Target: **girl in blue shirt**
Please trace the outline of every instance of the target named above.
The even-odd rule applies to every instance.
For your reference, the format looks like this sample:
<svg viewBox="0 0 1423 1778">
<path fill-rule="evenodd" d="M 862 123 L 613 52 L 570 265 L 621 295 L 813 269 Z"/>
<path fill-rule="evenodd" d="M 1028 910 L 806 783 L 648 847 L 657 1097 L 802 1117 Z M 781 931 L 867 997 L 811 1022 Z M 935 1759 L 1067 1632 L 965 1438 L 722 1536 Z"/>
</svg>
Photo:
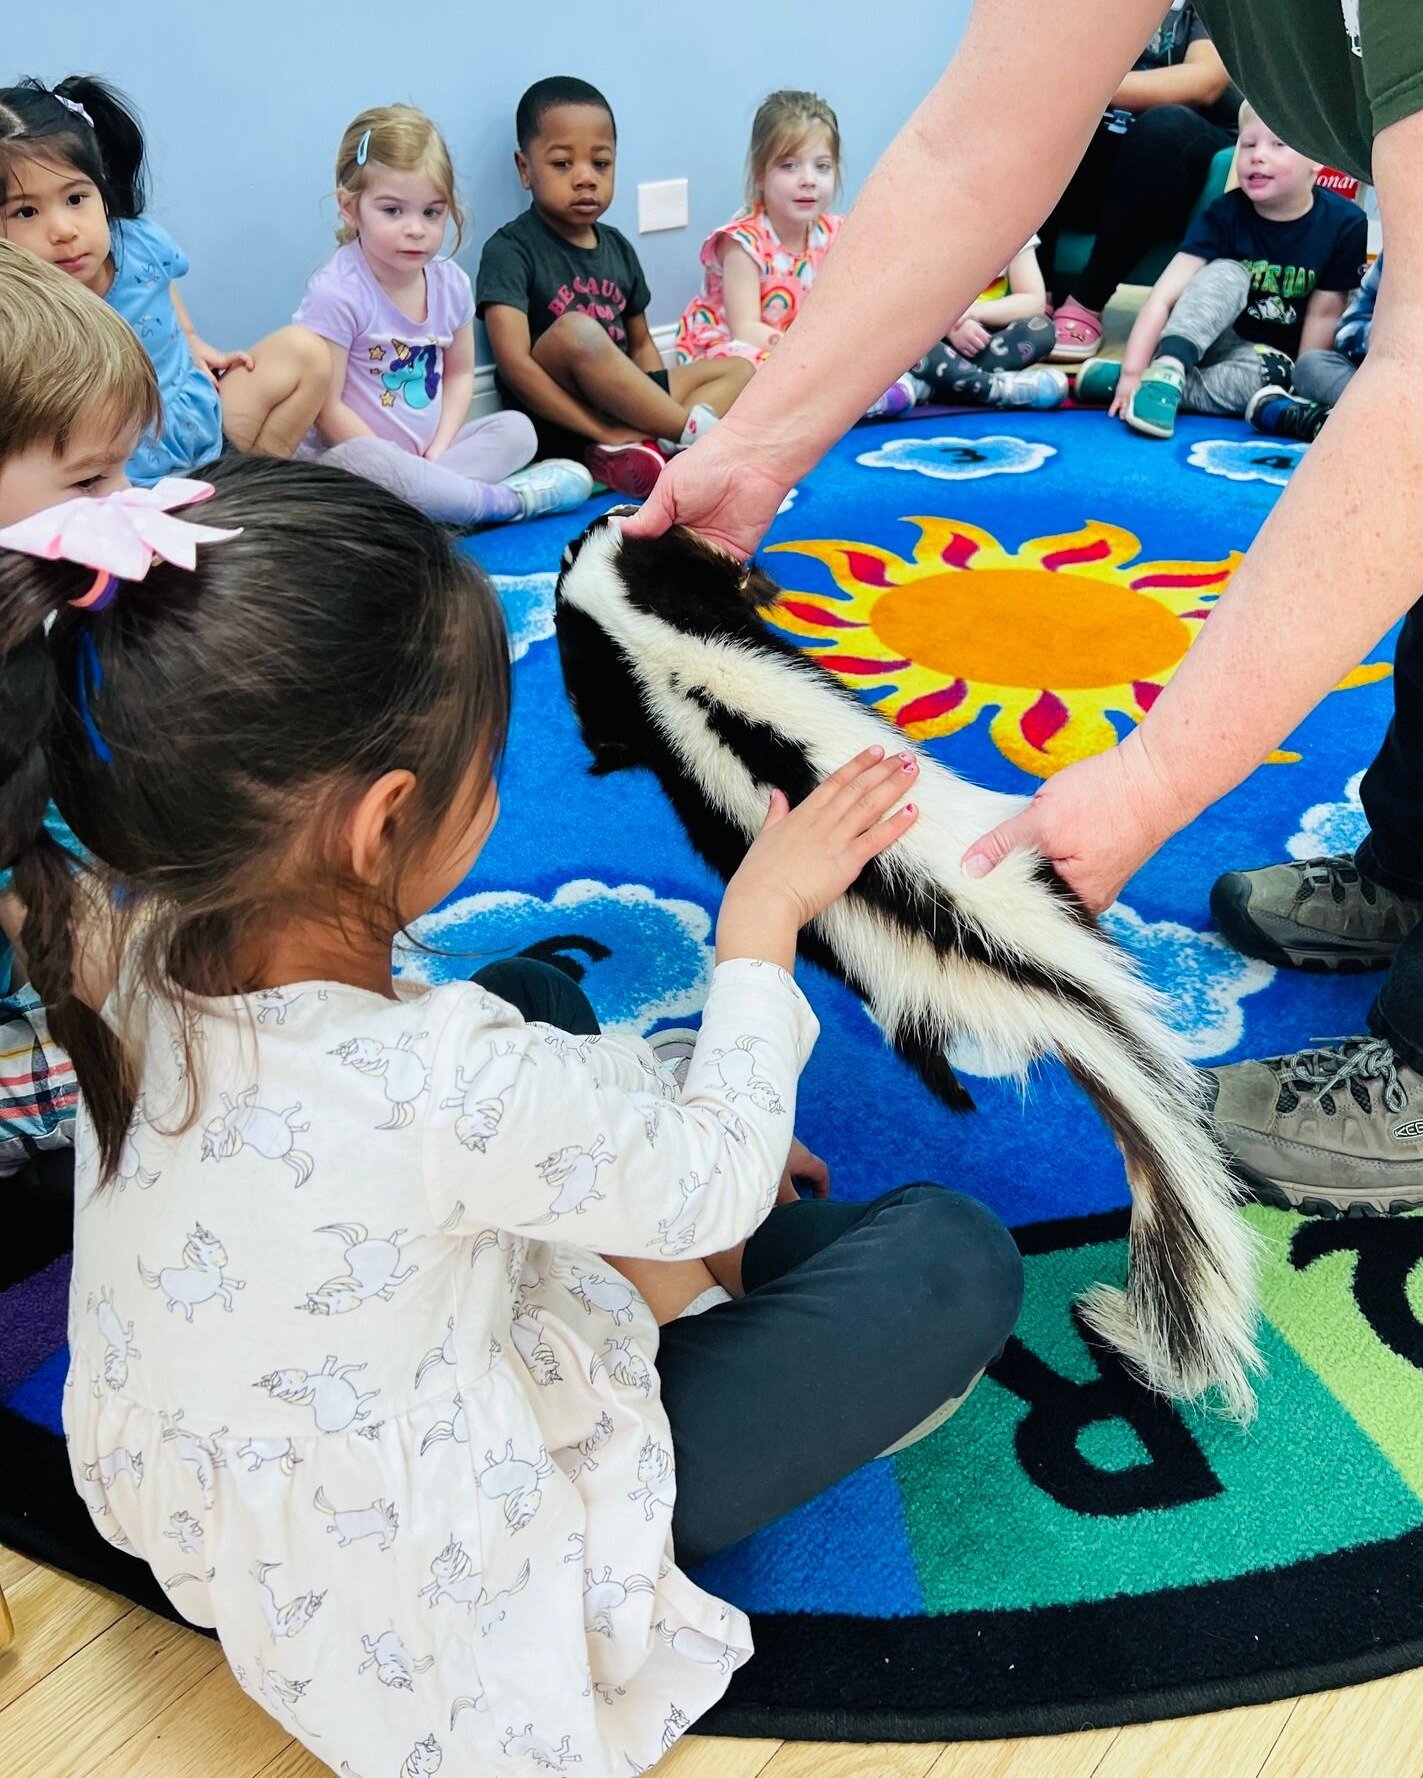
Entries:
<svg viewBox="0 0 1423 1778">
<path fill-rule="evenodd" d="M 206 343 L 194 328 L 175 284 L 189 269 L 188 259 L 163 228 L 145 216 L 144 141 L 136 118 L 121 96 L 96 78 L 74 76 L 50 90 L 33 80 L 0 91 L 0 232 L 93 290 L 128 320 L 154 363 L 164 404 L 162 426 L 144 437 L 127 468 L 132 482 L 148 486 L 166 475 L 184 476 L 217 458 L 225 440 L 238 449 L 288 458 L 314 421 L 330 378 L 327 355 L 320 342 L 299 327 L 281 328 L 248 351 L 223 351 Z"/>
</svg>

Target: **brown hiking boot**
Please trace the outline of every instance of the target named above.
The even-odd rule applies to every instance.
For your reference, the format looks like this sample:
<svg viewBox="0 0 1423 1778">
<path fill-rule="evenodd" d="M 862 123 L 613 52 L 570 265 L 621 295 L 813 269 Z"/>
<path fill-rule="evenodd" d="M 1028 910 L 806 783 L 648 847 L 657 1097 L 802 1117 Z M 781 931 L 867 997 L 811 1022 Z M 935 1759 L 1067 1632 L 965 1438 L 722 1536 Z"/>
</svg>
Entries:
<svg viewBox="0 0 1423 1778">
<path fill-rule="evenodd" d="M 1423 914 L 1423 901 L 1408 899 L 1374 883 L 1361 874 L 1351 854 L 1281 864 L 1222 875 L 1211 888 L 1210 907 L 1218 928 L 1236 949 L 1267 962 L 1306 970 L 1347 972 L 1384 967 Z"/>
</svg>

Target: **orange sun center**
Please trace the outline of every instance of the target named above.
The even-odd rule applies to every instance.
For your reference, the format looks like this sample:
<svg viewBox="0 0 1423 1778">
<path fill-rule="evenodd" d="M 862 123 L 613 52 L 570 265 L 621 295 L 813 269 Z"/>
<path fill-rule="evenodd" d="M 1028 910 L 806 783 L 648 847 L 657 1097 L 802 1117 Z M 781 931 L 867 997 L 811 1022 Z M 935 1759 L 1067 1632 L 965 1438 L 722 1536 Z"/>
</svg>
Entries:
<svg viewBox="0 0 1423 1778">
<path fill-rule="evenodd" d="M 979 570 L 969 583 L 961 573 L 924 576 L 883 594 L 874 606 L 871 624 L 887 648 L 946 676 L 1002 686 L 1091 688 L 1147 679 L 1176 665 L 1190 647 L 1191 631 L 1174 613 L 1126 588 L 1084 576 L 1035 569 Z"/>
</svg>

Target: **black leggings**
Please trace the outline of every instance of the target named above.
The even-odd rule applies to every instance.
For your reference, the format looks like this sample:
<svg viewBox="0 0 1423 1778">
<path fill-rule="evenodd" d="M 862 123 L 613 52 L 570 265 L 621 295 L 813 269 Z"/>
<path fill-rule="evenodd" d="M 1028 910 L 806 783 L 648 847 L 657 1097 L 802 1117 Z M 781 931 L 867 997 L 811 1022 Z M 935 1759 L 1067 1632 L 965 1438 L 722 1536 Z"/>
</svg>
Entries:
<svg viewBox="0 0 1423 1778">
<path fill-rule="evenodd" d="M 742 1266 L 746 1296 L 663 1326 L 657 1368 L 673 1435 L 677 1484 L 672 1534 L 679 1563 L 695 1564 L 793 1510 L 882 1452 L 956 1396 L 999 1354 L 1018 1316 L 1023 1288 L 1022 1262 L 1010 1235 L 993 1214 L 976 1200 L 931 1184 L 911 1184 L 866 1203 L 808 1201 L 776 1207 L 746 1243 Z M 474 979 L 533 1018 L 582 1035 L 599 1030 L 592 1007 L 569 977 L 545 964 L 519 958 L 482 969 Z"/>
<path fill-rule="evenodd" d="M 993 376 L 995 372 L 1021 370 L 1048 357 L 1056 341 L 1052 322 L 1044 314 L 1014 321 L 995 331 L 976 358 L 966 358 L 945 341 L 935 346 L 913 368 L 913 373 L 929 384 L 934 398 L 942 401 L 988 403 L 993 395 Z"/>
<path fill-rule="evenodd" d="M 1070 295 L 1090 310 L 1100 311 L 1143 256 L 1161 243 L 1180 241 L 1216 151 L 1232 142 L 1231 133 L 1186 105 L 1164 105 L 1139 113 L 1123 135 L 1099 127 L 1057 206 L 1042 229 L 1042 264 L 1051 289 L 1058 233 L 1064 229 L 1095 233 L 1095 243 L 1085 267 L 1056 292 L 1059 300 Z"/>
</svg>

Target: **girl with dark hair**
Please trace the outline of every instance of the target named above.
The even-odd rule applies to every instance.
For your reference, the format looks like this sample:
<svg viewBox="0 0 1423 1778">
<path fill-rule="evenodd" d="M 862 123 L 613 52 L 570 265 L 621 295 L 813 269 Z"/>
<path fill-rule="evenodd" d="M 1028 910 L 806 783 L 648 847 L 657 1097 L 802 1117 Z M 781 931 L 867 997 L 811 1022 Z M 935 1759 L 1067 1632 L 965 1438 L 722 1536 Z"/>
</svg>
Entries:
<svg viewBox="0 0 1423 1778">
<path fill-rule="evenodd" d="M 798 1079 L 817 1026 L 791 975 L 797 931 L 912 824 L 913 762 L 867 750 L 789 811 L 780 793 L 720 908 L 715 975 L 683 1079 L 643 1041 L 605 1036 L 567 976 L 526 958 L 489 965 L 475 980 L 427 988 L 392 978 L 392 939 L 464 879 L 499 813 L 495 778 L 510 708 L 507 640 L 492 588 L 436 525 L 383 490 L 326 465 L 237 460 L 212 477 L 53 508 L 0 532 L 0 864 L 14 863 L 31 971 L 80 1078 L 74 1268 L 65 1423 L 75 1481 L 101 1534 L 148 1563 L 190 1621 L 215 1627 L 241 1684 L 328 1765 L 370 1773 L 527 1773 L 530 1761 L 602 1778 L 645 1769 L 721 1694 L 751 1649 L 746 1618 L 697 1587 L 680 1568 L 750 1533 L 887 1448 L 941 1424 L 1004 1342 L 1021 1300 L 1021 1263 L 1007 1233 L 982 1206 L 938 1186 L 910 1185 L 869 1203 L 782 1202 Z M 50 793 L 94 862 L 73 876 L 41 820 Z"/>
<path fill-rule="evenodd" d="M 189 271 L 188 259 L 162 227 L 145 215 L 144 141 L 136 115 L 121 94 L 94 76 L 70 76 L 51 91 L 34 79 L 0 90 L 0 233 L 70 275 L 111 304 L 133 327 L 156 367 L 163 401 L 163 423 L 144 437 L 127 467 L 132 482 L 148 486 L 166 475 L 185 475 L 219 456 L 225 438 L 239 450 L 290 457 L 315 419 L 329 383 L 329 361 L 322 343 L 303 329 L 284 327 L 247 351 L 222 351 L 196 333 L 175 283 Z"/>
</svg>

